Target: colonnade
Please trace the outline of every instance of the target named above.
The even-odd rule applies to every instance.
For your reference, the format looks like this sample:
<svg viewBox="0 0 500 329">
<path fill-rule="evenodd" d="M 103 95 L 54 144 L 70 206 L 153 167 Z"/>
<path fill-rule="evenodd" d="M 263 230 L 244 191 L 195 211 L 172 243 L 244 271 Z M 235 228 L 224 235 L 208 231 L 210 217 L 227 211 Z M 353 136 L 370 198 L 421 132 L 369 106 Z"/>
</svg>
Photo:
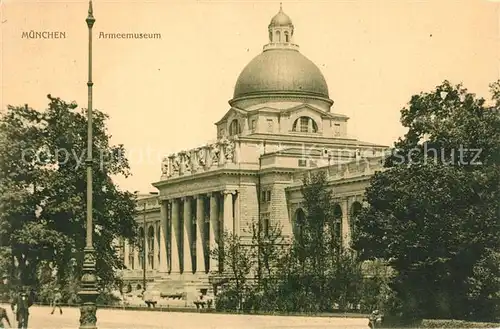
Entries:
<svg viewBox="0 0 500 329">
<path fill-rule="evenodd" d="M 210 252 L 215 246 L 224 231 L 233 232 L 239 232 L 239 196 L 237 190 L 226 190 L 169 199 L 160 199 L 160 219 L 147 225 L 146 233 L 147 237 L 141 247 L 146 249 L 146 269 L 173 274 L 204 273 L 221 271 L 217 260 L 210 256 Z M 130 269 L 142 269 L 143 258 L 138 249 L 125 245 L 125 266 Z"/>
</svg>

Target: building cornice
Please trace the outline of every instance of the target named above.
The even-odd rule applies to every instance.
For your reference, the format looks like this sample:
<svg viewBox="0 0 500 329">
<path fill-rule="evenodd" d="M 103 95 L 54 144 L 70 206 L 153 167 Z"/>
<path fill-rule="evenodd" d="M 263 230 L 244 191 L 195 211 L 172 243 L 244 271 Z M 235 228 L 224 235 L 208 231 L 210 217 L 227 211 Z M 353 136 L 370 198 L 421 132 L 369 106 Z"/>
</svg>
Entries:
<svg viewBox="0 0 500 329">
<path fill-rule="evenodd" d="M 260 142 L 264 141 L 274 141 L 289 144 L 297 143 L 299 145 L 304 143 L 319 144 L 323 144 L 327 146 L 343 148 L 349 147 L 361 147 L 386 149 L 390 148 L 388 146 L 366 142 L 360 141 L 353 138 L 339 138 L 317 137 L 300 136 L 276 133 L 270 134 L 254 133 L 250 135 L 239 136 L 239 140 L 243 142 L 247 141 L 252 142 L 256 141 Z"/>
<path fill-rule="evenodd" d="M 159 189 L 164 186 L 175 185 L 181 184 L 187 181 L 199 180 L 203 180 L 207 178 L 218 178 L 223 175 L 238 176 L 253 176 L 257 175 L 258 170 L 241 168 L 237 167 L 238 168 L 221 168 L 208 171 L 175 177 L 171 177 L 167 179 L 152 183 L 153 186 Z"/>
<path fill-rule="evenodd" d="M 261 92 L 249 93 L 245 95 L 229 100 L 229 105 L 234 106 L 234 104 L 241 101 L 248 100 L 263 98 L 270 99 L 283 99 L 290 98 L 299 99 L 303 101 L 313 99 L 323 101 L 327 103 L 331 106 L 334 104 L 334 101 L 319 94 L 314 93 L 287 91 L 269 91 L 267 92 Z"/>
</svg>

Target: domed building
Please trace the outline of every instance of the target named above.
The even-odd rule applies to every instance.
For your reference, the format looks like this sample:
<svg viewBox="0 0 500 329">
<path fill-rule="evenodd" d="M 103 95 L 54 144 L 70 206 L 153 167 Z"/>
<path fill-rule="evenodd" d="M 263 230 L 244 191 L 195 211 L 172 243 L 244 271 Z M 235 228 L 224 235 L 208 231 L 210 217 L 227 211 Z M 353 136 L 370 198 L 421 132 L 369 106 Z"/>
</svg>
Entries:
<svg viewBox="0 0 500 329">
<path fill-rule="evenodd" d="M 141 196 L 138 201 L 140 235 L 146 237 L 138 249 L 123 243 L 123 255 L 126 268 L 122 278 L 130 284 L 131 290 L 142 291 L 145 274 L 147 291 L 157 291 L 158 303 L 175 304 L 178 297 L 183 296 L 179 303 L 194 306 L 190 301 L 198 296 L 200 292 L 213 291 L 217 278 L 224 277 L 221 265 L 209 255 L 209 250 L 214 248 L 219 237 L 226 231 L 251 239 L 247 230 L 253 222 L 259 221 L 266 230 L 271 224 L 280 224 L 285 237 L 292 236 L 295 223 L 305 217 L 300 190 L 304 176 L 319 171 L 325 171 L 336 198 L 336 236 L 346 246 L 350 245 L 352 217 L 361 209 L 364 191 L 372 174 L 381 168 L 381 158 L 387 147 L 347 137 L 348 116 L 331 111 L 333 104 L 325 78 L 318 67 L 301 53 L 294 39 L 294 24 L 281 8 L 268 25 L 268 42 L 260 53 L 243 69 L 236 82 L 229 109 L 216 124 L 216 142 L 173 154 L 163 160 L 160 179 L 152 185 L 158 189 L 158 194 Z M 129 297 L 135 298 L 136 293 L 130 292 Z"/>
</svg>

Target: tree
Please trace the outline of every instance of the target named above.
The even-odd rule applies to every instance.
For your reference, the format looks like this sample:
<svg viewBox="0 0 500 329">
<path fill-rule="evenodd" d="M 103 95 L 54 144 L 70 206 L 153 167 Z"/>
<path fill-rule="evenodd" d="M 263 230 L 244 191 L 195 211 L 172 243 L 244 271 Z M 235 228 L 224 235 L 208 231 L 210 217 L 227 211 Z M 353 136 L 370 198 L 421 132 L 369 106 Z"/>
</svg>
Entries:
<svg viewBox="0 0 500 329">
<path fill-rule="evenodd" d="M 281 277 L 279 291 L 280 300 L 278 304 L 280 309 L 286 311 L 313 312 L 332 311 L 335 304 L 342 310 L 355 306 L 359 303 L 362 278 L 361 267 L 354 254 L 342 247 L 340 228 L 335 224 L 336 213 L 333 192 L 329 186 L 324 171 L 304 177 L 302 192 L 304 198 L 303 207 L 305 218 L 299 217 L 289 256 L 283 258 L 285 261 L 280 269 Z"/>
<path fill-rule="evenodd" d="M 281 285 L 284 258 L 289 250 L 289 244 L 282 233 L 282 226 L 278 223 L 269 223 L 266 225 L 257 221 L 252 221 L 249 232 L 251 236 L 252 257 L 257 260 L 255 269 L 257 282 L 253 286 L 251 292 L 251 296 L 247 299 L 246 308 L 254 310 L 264 310 L 269 311 L 278 309 L 280 295 L 279 286 Z"/>
<path fill-rule="evenodd" d="M 85 164 L 87 141 L 87 123 L 86 110 L 77 111 L 76 103 L 68 103 L 48 95 L 50 102 L 48 108 L 42 112 L 30 108 L 9 106 L 7 111 L 0 119 L 0 197 L 0 245 L 10 249 L 13 263 L 17 264 L 16 270 L 21 272 L 20 282 L 26 285 L 37 284 L 37 278 L 32 275 L 42 261 L 48 261 L 57 268 L 58 280 L 64 282 L 72 270 L 70 266 L 72 259 L 76 259 L 77 269 L 81 269 L 83 256 L 81 252 L 85 244 L 86 206 L 86 183 Z M 119 189 L 110 178 L 115 175 L 129 175 L 129 166 L 124 154 L 123 145 L 111 145 L 106 127 L 107 115 L 95 109 L 93 115 L 93 188 L 93 217 L 95 226 L 93 243 L 97 253 L 97 273 L 102 285 L 113 284 L 115 270 L 124 266 L 116 254 L 111 242 L 123 236 L 134 243 L 136 238 L 135 207 L 135 198 L 133 194 Z"/>
<path fill-rule="evenodd" d="M 408 316 L 416 317 L 481 318 L 494 317 L 495 310 L 491 307 L 480 314 L 469 312 L 479 300 L 468 298 L 475 268 L 493 250 L 500 250 L 500 224 L 498 217 L 500 172 L 499 167 L 500 127 L 498 83 L 491 86 L 497 106 L 487 107 L 483 99 L 477 98 L 460 85 L 454 86 L 446 81 L 433 91 L 413 96 L 409 103 L 409 107 L 402 110 L 401 122 L 409 131 L 397 141 L 391 157 L 386 160 L 387 170 L 374 176 L 365 194 L 369 207 L 363 210 L 356 223 L 357 234 L 354 244 L 362 259 L 374 259 L 379 258 L 387 260 L 397 273 L 392 284 L 397 299 L 401 301 L 399 311 Z"/>
<path fill-rule="evenodd" d="M 219 265 L 224 271 L 220 274 L 228 279 L 228 283 L 224 287 L 224 292 L 217 301 L 217 307 L 221 309 L 226 309 L 239 310 L 244 301 L 244 297 L 249 288 L 248 283 L 249 277 L 252 269 L 255 265 L 255 258 L 252 251 L 252 246 L 247 244 L 242 243 L 242 238 L 234 233 L 225 230 L 215 247 L 211 252 L 211 257 L 223 263 Z"/>
</svg>

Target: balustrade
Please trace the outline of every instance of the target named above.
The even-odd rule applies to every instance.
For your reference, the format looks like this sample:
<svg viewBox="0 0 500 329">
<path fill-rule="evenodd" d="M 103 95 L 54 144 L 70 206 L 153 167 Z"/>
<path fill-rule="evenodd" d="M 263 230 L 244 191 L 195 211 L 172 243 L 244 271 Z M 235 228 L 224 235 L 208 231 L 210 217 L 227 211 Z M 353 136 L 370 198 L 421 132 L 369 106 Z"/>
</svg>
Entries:
<svg viewBox="0 0 500 329">
<path fill-rule="evenodd" d="M 186 151 L 182 151 L 164 158 L 161 165 L 162 169 L 162 177 L 166 178 L 187 175 L 205 171 L 221 166 L 228 163 L 237 163 L 236 141 L 232 139 L 223 138 L 214 143 Z"/>
</svg>

